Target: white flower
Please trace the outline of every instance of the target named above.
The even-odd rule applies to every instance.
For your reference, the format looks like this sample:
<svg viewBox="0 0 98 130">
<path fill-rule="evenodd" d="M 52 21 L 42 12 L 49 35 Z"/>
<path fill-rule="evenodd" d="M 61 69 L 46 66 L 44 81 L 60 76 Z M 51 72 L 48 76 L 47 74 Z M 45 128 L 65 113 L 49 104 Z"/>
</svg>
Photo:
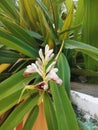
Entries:
<svg viewBox="0 0 98 130">
<path fill-rule="evenodd" d="M 46 63 L 50 61 L 53 57 L 54 56 L 53 49 L 50 49 L 49 51 L 49 47 L 50 46 L 46 45 L 45 50 L 45 61 Z"/>
<path fill-rule="evenodd" d="M 44 56 L 41 48 L 39 51 L 39 55 L 42 60 L 43 64 L 44 62 Z"/>
<path fill-rule="evenodd" d="M 56 73 L 58 70 L 57 68 L 54 68 L 47 74 L 46 79 L 47 81 L 52 80 L 59 84 L 60 86 L 62 84 L 62 80 L 60 79 Z"/>
<path fill-rule="evenodd" d="M 29 74 L 37 72 L 37 70 L 38 70 L 36 65 L 33 63 L 32 64 L 27 66 L 27 68 L 24 73 L 24 76 L 28 76 Z"/>
<path fill-rule="evenodd" d="M 27 68 L 24 73 L 24 76 L 27 76 L 32 73 L 36 73 L 36 72 L 43 78 L 43 82 L 38 83 L 40 84 L 35 85 L 35 87 L 40 89 L 47 90 L 48 88 L 48 81 L 51 80 L 52 80 L 61 85 L 62 84 L 62 80 L 60 79 L 56 73 L 58 70 L 59 69 L 55 68 L 54 67 L 56 63 L 56 61 L 54 61 L 48 66 L 49 61 L 53 58 L 54 55 L 53 50 L 54 49 L 49 49 L 49 47 L 50 46 L 46 45 L 45 50 L 45 54 L 43 54 L 42 49 L 39 50 L 39 54 L 40 58 L 37 58 L 36 62 L 31 64 L 32 65 L 28 65 Z"/>
</svg>

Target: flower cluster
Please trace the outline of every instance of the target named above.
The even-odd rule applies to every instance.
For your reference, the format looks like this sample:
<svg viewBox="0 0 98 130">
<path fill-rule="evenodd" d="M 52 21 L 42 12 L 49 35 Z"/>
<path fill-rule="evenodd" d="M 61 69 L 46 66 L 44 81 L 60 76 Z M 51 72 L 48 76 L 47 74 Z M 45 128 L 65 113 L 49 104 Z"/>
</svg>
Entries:
<svg viewBox="0 0 98 130">
<path fill-rule="evenodd" d="M 48 65 L 51 60 L 52 60 L 54 55 L 53 50 L 54 49 L 49 49 L 49 46 L 47 45 L 45 46 L 45 50 L 44 55 L 42 49 L 39 50 L 39 54 L 40 58 L 37 58 L 36 62 L 31 64 L 32 65 L 28 65 L 23 75 L 26 77 L 27 76 L 30 74 L 34 73 L 38 73 L 42 78 L 44 80 L 35 86 L 35 87 L 46 90 L 48 89 L 48 81 L 52 80 L 61 85 L 62 84 L 62 80 L 60 79 L 56 73 L 57 73 L 58 69 L 56 68 L 54 68 L 54 67 L 56 63 L 56 61 L 54 61 L 49 65 Z"/>
</svg>

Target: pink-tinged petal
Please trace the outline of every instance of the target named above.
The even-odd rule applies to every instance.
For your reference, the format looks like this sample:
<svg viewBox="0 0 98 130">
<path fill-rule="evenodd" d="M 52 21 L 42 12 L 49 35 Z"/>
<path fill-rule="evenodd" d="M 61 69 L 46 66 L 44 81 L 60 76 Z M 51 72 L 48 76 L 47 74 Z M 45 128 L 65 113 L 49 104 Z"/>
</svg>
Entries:
<svg viewBox="0 0 98 130">
<path fill-rule="evenodd" d="M 32 64 L 27 66 L 26 70 L 24 72 L 23 76 L 26 77 L 30 75 L 32 73 L 36 73 L 37 71 L 37 67 L 33 62 Z"/>
<path fill-rule="evenodd" d="M 52 80 L 61 85 L 62 84 L 62 80 L 60 79 L 56 73 L 58 70 L 59 69 L 55 68 L 53 69 L 47 74 L 46 79 L 47 81 Z"/>
<path fill-rule="evenodd" d="M 28 77 L 30 74 L 31 73 L 25 72 L 23 74 L 24 77 Z"/>
<path fill-rule="evenodd" d="M 58 77 L 58 79 L 56 80 L 54 80 L 57 84 L 61 85 L 62 84 L 62 80 Z"/>
<path fill-rule="evenodd" d="M 26 70 L 24 71 L 29 73 L 33 73 L 37 72 L 37 66 L 33 63 L 30 65 L 28 65 Z"/>
</svg>

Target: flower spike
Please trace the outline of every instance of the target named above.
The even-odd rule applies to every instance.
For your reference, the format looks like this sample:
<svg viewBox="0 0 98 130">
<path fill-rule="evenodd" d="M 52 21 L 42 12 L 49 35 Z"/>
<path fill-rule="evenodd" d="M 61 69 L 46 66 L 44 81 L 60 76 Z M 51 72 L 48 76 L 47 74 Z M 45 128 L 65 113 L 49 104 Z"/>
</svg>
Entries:
<svg viewBox="0 0 98 130">
<path fill-rule="evenodd" d="M 48 88 L 48 81 L 52 80 L 56 82 L 57 84 L 61 85 L 62 83 L 62 81 L 57 74 L 58 70 L 59 69 L 55 68 L 54 67 L 56 63 L 56 61 L 54 61 L 48 66 L 49 61 L 51 61 L 54 55 L 53 50 L 54 49 L 49 49 L 49 47 L 47 44 L 45 47 L 45 53 L 44 55 L 42 49 L 39 50 L 39 54 L 40 58 L 37 58 L 36 62 L 31 64 L 32 65 L 28 65 L 24 73 L 24 76 L 27 76 L 32 73 L 37 73 L 42 77 L 43 81 L 36 85 L 35 84 L 35 88 L 42 89 L 46 91 Z"/>
</svg>

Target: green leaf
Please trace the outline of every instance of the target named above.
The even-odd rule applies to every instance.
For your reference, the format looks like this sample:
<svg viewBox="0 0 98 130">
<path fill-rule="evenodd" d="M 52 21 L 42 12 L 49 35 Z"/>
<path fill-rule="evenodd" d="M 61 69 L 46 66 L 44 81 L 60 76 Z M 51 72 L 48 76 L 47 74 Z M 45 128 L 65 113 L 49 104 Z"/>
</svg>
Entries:
<svg viewBox="0 0 98 130">
<path fill-rule="evenodd" d="M 98 32 L 98 21 L 97 23 L 98 19 L 98 15 L 97 11 L 98 7 L 98 0 L 91 0 L 87 1 L 84 1 L 84 17 L 83 21 L 82 36 L 82 41 L 85 42 L 85 43 L 95 47 L 98 48 L 98 34 L 97 36 Z M 95 59 L 95 60 L 93 60 L 94 58 L 92 59 L 93 58 L 86 56 L 88 55 L 84 55 L 84 59 L 85 67 L 86 69 L 90 69 L 96 71 L 98 70 L 98 63 L 98 58 L 95 57 Z M 96 60 L 97 59 L 97 61 L 94 61 Z"/>
<path fill-rule="evenodd" d="M 87 55 L 91 57 L 97 61 L 98 61 L 98 49 L 97 48 L 90 45 L 88 45 L 84 43 L 78 41 L 70 40 L 65 40 L 65 48 L 70 49 L 74 49 L 78 51 L 82 52 Z"/>
<path fill-rule="evenodd" d="M 1 0 L 0 3 L 0 8 L 2 9 L 0 13 L 2 14 L 6 13 L 4 14 L 7 15 L 11 18 L 14 18 L 15 21 L 16 19 L 19 23 L 19 18 L 18 9 L 17 9 L 14 1 L 12 0 L 7 1 L 9 0 Z M 3 10 L 3 11 L 2 12 L 2 10 Z"/>
<path fill-rule="evenodd" d="M 46 92 L 44 95 L 43 104 L 44 102 L 44 110 L 47 123 L 48 129 L 51 130 L 58 130 L 58 126 L 56 116 L 55 111 L 52 100 Z"/>
<path fill-rule="evenodd" d="M 6 50 L 0 49 L 0 57 L 1 55 L 0 59 L 0 63 L 15 63 L 18 59 L 23 57 L 23 56 L 15 52 L 8 50 Z"/>
<path fill-rule="evenodd" d="M 24 70 L 22 70 L 20 71 L 7 79 L 2 82 L 1 81 L 0 88 L 0 114 L 6 111 L 17 103 L 23 88 L 32 80 L 35 78 L 36 78 L 36 74 L 30 76 L 26 78 L 23 77 L 23 74 Z M 23 97 L 26 97 L 28 93 L 26 92 L 28 91 L 26 91 L 23 96 L 22 98 L 23 100 Z"/>
<path fill-rule="evenodd" d="M 22 120 L 27 112 L 31 110 L 33 108 L 34 108 L 37 103 L 39 96 L 37 95 L 34 97 L 30 97 L 25 101 L 17 107 L 16 108 L 9 116 L 5 121 L 1 127 L 0 130 L 7 130 L 5 129 L 11 130 L 15 128 L 15 126 L 17 126 Z"/>
<path fill-rule="evenodd" d="M 59 58 L 57 62 L 58 70 L 59 70 L 58 73 L 59 76 L 62 80 L 63 81 L 62 86 L 64 86 L 64 88 L 65 88 L 68 95 L 70 98 L 70 69 L 68 63 L 68 62 L 65 55 L 62 53 L 61 53 Z"/>
<path fill-rule="evenodd" d="M 63 86 L 60 86 L 55 83 L 52 81 L 50 83 L 51 92 L 53 97 L 54 105 L 56 112 L 57 119 L 58 123 L 59 130 L 78 130 L 78 127 L 76 119 L 75 114 L 72 108 L 71 103 L 68 98 L 65 90 Z"/>
<path fill-rule="evenodd" d="M 30 76 L 26 78 L 23 76 L 24 69 L 15 74 L 10 77 L 4 81 L 0 84 L 0 100 L 3 99 L 3 98 L 8 96 L 13 93 L 25 87 L 25 85 L 26 85 L 32 80 L 35 78 L 36 78 L 37 75 L 35 74 Z"/>
<path fill-rule="evenodd" d="M 0 114 L 2 114 L 17 104 L 22 90 L 18 90 L 20 91 L 14 92 L 15 93 L 8 95 L 10 96 L 7 96 L 4 98 L 0 100 Z M 26 91 L 22 96 L 21 100 L 23 100 L 26 96 L 27 98 L 28 93 Z"/>
<path fill-rule="evenodd" d="M 10 76 L 12 75 L 10 73 L 2 72 L 4 73 L 0 73 L 0 82 L 1 82 Z"/>
<path fill-rule="evenodd" d="M 33 31 L 27 30 L 26 28 L 26 31 L 31 37 L 41 40 L 43 39 L 43 36 L 38 33 L 37 33 Z"/>
<path fill-rule="evenodd" d="M 34 49 L 32 49 L 34 48 L 30 46 L 26 43 L 20 40 L 19 39 L 12 36 L 0 30 L 0 40 L 1 44 L 3 44 L 12 48 L 20 52 L 21 52 L 26 55 L 33 58 L 37 58 L 35 57 L 39 55 L 38 54 L 36 50 Z"/>
<path fill-rule="evenodd" d="M 39 109 L 40 108 L 36 105 L 32 110 L 28 116 L 28 117 L 25 124 L 23 128 L 23 130 L 32 130 L 32 127 L 34 124 L 38 115 Z"/>
<path fill-rule="evenodd" d="M 63 40 L 67 38 L 69 34 L 69 32 L 64 31 L 70 29 L 73 17 L 73 13 L 74 5 L 72 0 L 69 0 L 65 3 L 68 3 L 68 6 L 69 10 L 67 18 L 65 19 L 61 29 L 61 32 L 59 32 L 63 34 L 60 36 L 60 40 L 61 38 Z M 69 7 L 69 5 L 70 5 L 70 6 Z M 64 32 L 66 33 L 63 33 Z"/>
<path fill-rule="evenodd" d="M 51 16 L 46 6 L 45 6 L 41 0 L 36 0 L 36 1 L 38 4 L 42 9 L 48 18 L 51 24 L 53 24 L 53 21 Z"/>
<path fill-rule="evenodd" d="M 13 35 L 17 38 L 25 42 L 26 43 L 27 43 L 34 48 L 36 48 L 37 50 L 38 46 L 38 45 L 35 39 L 29 35 L 27 31 L 23 28 L 14 22 L 12 22 L 12 21 L 7 19 L 7 18 L 0 17 L 1 20 L 6 27 L 12 34 Z"/>
<path fill-rule="evenodd" d="M 75 16 L 74 23 L 73 22 L 74 26 L 79 25 L 81 25 L 83 23 L 84 9 L 84 0 L 78 0 L 78 3 Z M 76 28 L 78 29 L 75 29 L 74 33 L 76 40 L 78 38 L 78 34 L 80 30 L 80 28 Z M 80 16 L 81 16 L 81 17 L 80 18 Z"/>
</svg>

